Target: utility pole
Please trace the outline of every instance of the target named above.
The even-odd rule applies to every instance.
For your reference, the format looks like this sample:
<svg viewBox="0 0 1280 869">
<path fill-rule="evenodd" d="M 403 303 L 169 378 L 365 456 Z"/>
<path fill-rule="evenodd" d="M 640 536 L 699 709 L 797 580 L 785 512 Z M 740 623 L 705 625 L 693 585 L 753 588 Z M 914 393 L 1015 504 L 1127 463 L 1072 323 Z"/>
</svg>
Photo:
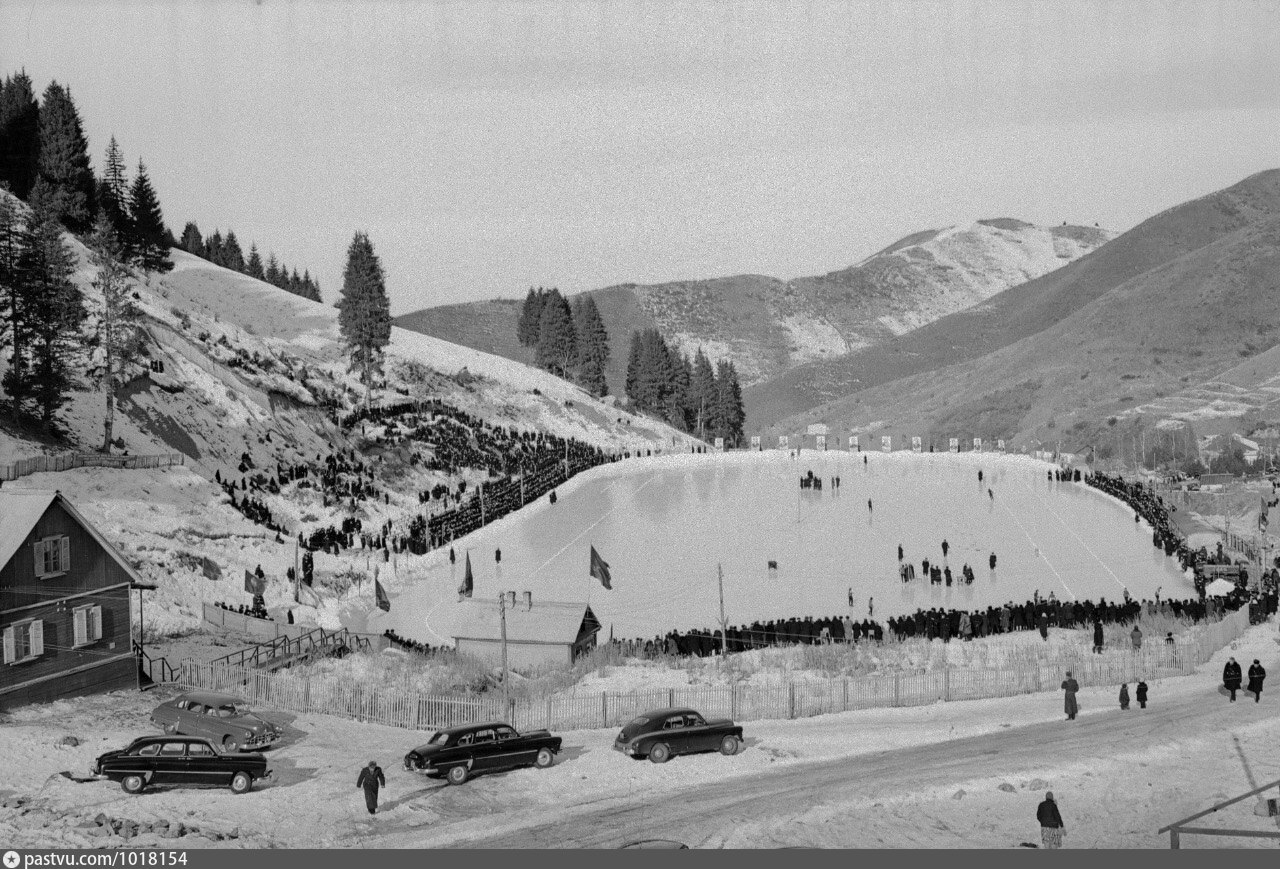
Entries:
<svg viewBox="0 0 1280 869">
<path fill-rule="evenodd" d="M 718 575 L 720 615 L 721 635 L 722 642 L 721 655 L 722 659 L 727 655 L 727 622 L 725 617 L 724 608 L 723 577 L 722 567 L 719 562 L 717 566 Z"/>
<path fill-rule="evenodd" d="M 299 548 L 295 539 L 294 575 L 294 582 L 295 602 L 299 602 L 300 582 Z"/>
<path fill-rule="evenodd" d="M 500 622 L 502 681 L 503 707 L 502 716 L 506 718 L 509 705 L 507 637 L 505 613 L 506 605 L 506 592 L 499 592 L 498 596 L 500 611 Z"/>
</svg>

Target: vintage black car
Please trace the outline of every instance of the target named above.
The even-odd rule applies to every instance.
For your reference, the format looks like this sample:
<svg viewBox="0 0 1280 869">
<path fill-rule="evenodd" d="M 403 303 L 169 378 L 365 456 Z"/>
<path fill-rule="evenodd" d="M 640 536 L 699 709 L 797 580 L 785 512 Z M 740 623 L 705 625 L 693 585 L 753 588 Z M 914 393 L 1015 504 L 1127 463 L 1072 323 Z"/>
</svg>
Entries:
<svg viewBox="0 0 1280 869">
<path fill-rule="evenodd" d="M 210 739 L 202 737 L 163 735 L 139 737 L 124 749 L 105 753 L 97 758 L 91 770 L 95 777 L 120 782 L 124 791 L 134 795 L 153 785 L 227 786 L 236 794 L 248 792 L 257 780 L 270 778 L 272 774 L 263 755 L 255 752 L 222 752 Z"/>
<path fill-rule="evenodd" d="M 617 736 L 613 748 L 635 759 L 647 757 L 653 763 L 665 763 L 671 756 L 701 752 L 718 751 L 725 755 L 732 755 L 738 752 L 743 736 L 742 727 L 727 719 L 707 721 L 696 710 L 685 708 L 671 708 L 647 712 L 629 722 Z"/>
<path fill-rule="evenodd" d="M 209 737 L 225 751 L 268 748 L 283 736 L 283 729 L 253 713 L 246 702 L 234 696 L 210 692 L 192 692 L 183 694 L 156 707 L 152 712 L 151 721 L 166 733 Z"/>
<path fill-rule="evenodd" d="M 404 769 L 435 777 L 444 776 L 451 785 L 463 784 L 474 774 L 523 766 L 550 767 L 561 748 L 561 737 L 554 736 L 544 729 L 521 734 L 507 724 L 498 721 L 457 727 L 438 731 L 424 744 L 410 751 L 404 758 Z"/>
</svg>

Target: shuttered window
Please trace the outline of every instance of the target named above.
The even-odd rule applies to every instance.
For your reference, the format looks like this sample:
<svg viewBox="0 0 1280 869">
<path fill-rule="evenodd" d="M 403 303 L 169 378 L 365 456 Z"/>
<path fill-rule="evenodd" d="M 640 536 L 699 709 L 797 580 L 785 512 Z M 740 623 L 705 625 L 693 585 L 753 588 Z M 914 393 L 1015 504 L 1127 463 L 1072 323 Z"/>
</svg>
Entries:
<svg viewBox="0 0 1280 869">
<path fill-rule="evenodd" d="M 4 630 L 3 641 L 4 664 L 9 665 L 22 663 L 40 657 L 43 653 L 43 622 L 39 620 L 30 620 L 9 626 Z"/>
<path fill-rule="evenodd" d="M 73 645 L 77 647 L 90 645 L 102 639 L 102 614 L 101 607 L 96 605 L 86 605 L 78 607 L 73 610 Z"/>
<path fill-rule="evenodd" d="M 48 578 L 64 574 L 69 570 L 70 554 L 70 542 L 68 536 L 56 536 L 37 541 L 33 544 L 34 556 L 34 568 L 37 578 Z"/>
</svg>

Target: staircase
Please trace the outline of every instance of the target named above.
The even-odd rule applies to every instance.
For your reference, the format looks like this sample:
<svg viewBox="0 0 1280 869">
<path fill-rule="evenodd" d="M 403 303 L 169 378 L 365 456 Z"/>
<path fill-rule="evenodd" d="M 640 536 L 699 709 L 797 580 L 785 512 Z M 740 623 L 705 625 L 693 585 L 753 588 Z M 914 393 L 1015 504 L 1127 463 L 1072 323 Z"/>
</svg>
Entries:
<svg viewBox="0 0 1280 869">
<path fill-rule="evenodd" d="M 334 631 L 317 628 L 297 637 L 282 636 L 271 640 L 246 647 L 210 662 L 210 664 L 259 670 L 266 673 L 319 658 L 344 656 L 352 651 L 368 649 L 370 644 L 366 638 L 354 636 L 345 628 Z"/>
<path fill-rule="evenodd" d="M 144 691 L 149 690 L 159 684 L 170 684 L 176 681 L 178 669 L 169 664 L 165 657 L 152 657 L 146 653 L 142 645 L 138 641 L 133 641 L 133 651 L 138 664 L 139 684 L 140 689 Z"/>
</svg>

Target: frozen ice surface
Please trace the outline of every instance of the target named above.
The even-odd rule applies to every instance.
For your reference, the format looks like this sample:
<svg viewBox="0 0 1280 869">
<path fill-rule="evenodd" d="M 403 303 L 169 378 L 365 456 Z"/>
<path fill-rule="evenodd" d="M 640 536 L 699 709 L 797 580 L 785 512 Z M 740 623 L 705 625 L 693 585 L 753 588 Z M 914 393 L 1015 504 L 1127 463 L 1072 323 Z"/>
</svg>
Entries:
<svg viewBox="0 0 1280 869">
<path fill-rule="evenodd" d="M 793 460 L 786 451 L 633 460 L 587 472 L 561 489 L 555 506 L 546 499 L 456 542 L 457 565 L 450 567 L 446 551 L 416 563 L 413 577 L 405 570 L 391 585 L 393 612 L 370 614 L 369 629 L 393 628 L 405 635 L 435 644 L 447 643 L 466 553 L 471 555 L 476 600 L 494 600 L 499 590 L 532 591 L 533 600 L 588 601 L 603 625 L 602 637 L 635 638 L 718 624 L 717 564 L 723 567 L 725 612 L 730 625 L 795 616 L 867 615 L 872 596 L 876 619 L 934 606 L 973 609 L 1054 594 L 1059 600 L 1122 600 L 1125 587 L 1137 599 L 1194 594 L 1176 562 L 1151 545 L 1151 528 L 1122 503 L 1082 484 L 1049 482 L 1045 473 L 1054 466 L 1022 456 L 987 453 L 944 454 L 808 452 Z M 932 587 L 923 577 L 921 561 L 950 565 L 957 585 Z M 611 566 L 612 591 L 587 574 L 591 544 Z M 904 585 L 898 577 L 897 545 L 916 568 L 917 580 Z M 799 479 L 810 470 L 823 479 L 822 492 L 799 489 Z M 977 574 L 973 586 L 960 584 L 960 568 L 967 562 Z M 987 565 L 992 551 L 999 561 L 994 572 Z M 945 538 L 951 547 L 944 562 L 941 545 Z"/>
</svg>

